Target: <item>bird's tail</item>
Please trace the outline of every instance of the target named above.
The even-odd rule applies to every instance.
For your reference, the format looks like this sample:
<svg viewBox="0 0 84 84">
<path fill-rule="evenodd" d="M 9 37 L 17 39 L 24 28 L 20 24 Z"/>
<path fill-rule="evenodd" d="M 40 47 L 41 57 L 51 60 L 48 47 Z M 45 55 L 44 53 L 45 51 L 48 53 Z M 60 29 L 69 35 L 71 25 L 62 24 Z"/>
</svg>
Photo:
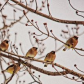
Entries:
<svg viewBox="0 0 84 84">
<path fill-rule="evenodd" d="M 66 47 L 62 50 L 65 51 L 67 50 L 67 47 Z"/>
<path fill-rule="evenodd" d="M 44 67 L 47 67 L 48 65 L 49 64 L 45 63 Z"/>
</svg>

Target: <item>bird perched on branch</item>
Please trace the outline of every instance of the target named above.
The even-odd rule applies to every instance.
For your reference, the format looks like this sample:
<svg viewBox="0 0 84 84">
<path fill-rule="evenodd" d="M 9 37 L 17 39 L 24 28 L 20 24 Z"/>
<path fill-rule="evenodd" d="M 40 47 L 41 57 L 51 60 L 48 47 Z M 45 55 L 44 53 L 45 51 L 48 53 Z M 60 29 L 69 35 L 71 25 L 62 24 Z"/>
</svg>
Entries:
<svg viewBox="0 0 84 84">
<path fill-rule="evenodd" d="M 30 48 L 26 54 L 26 57 L 33 58 L 37 55 L 37 49 L 39 48 L 35 47 L 32 47 L 31 50 Z"/>
<path fill-rule="evenodd" d="M 5 51 L 8 49 L 9 45 L 8 43 L 10 42 L 7 40 L 6 40 L 2 41 L 2 43 L 0 45 L 0 50 Z"/>
<path fill-rule="evenodd" d="M 65 47 L 63 50 L 63 51 L 67 51 L 65 50 L 69 49 L 73 47 L 74 49 L 78 42 L 78 37 L 76 36 L 74 36 L 70 38 L 66 41 L 67 46 L 66 44 Z"/>
<path fill-rule="evenodd" d="M 2 74 L 3 72 L 7 72 L 11 74 L 16 73 L 20 70 L 20 63 L 15 63 L 9 66 L 4 70 L 3 69 Z"/>
<path fill-rule="evenodd" d="M 55 52 L 56 51 L 52 51 L 50 52 L 46 55 L 46 56 L 44 60 L 46 62 L 53 63 L 56 57 Z M 48 67 L 46 66 L 49 64 L 45 63 L 44 67 Z"/>
</svg>

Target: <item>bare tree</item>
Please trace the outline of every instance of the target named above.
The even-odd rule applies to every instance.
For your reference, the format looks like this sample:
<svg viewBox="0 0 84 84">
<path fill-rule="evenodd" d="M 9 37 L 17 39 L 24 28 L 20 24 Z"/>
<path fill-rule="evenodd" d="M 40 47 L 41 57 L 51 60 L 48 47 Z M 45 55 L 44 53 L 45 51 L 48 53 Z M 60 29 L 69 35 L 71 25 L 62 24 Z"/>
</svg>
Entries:
<svg viewBox="0 0 84 84">
<path fill-rule="evenodd" d="M 61 62 L 56 62 L 52 63 L 44 61 L 44 59 L 46 56 L 48 52 L 46 52 L 49 46 L 53 46 L 52 47 L 56 53 L 56 57 L 60 57 L 59 56 L 57 56 L 58 51 L 60 54 L 63 50 L 64 45 L 69 46 L 66 42 L 63 41 L 64 39 L 67 40 L 73 36 L 75 35 L 79 37 L 79 38 L 83 36 L 84 32 L 84 31 L 80 31 L 84 25 L 84 21 L 71 20 L 61 19 L 58 18 L 53 15 L 51 7 L 51 1 L 47 0 L 5 0 L 1 0 L 0 3 L 0 25 L 1 23 L 0 30 L 0 40 L 1 42 L 6 39 L 10 40 L 9 45 L 10 45 L 7 51 L 4 51 L 0 49 L 0 61 L 1 77 L 3 74 L 3 77 L 2 84 L 11 84 L 13 80 L 14 80 L 16 84 L 44 84 L 42 80 L 41 81 L 42 74 L 46 74 L 43 76 L 49 75 L 47 76 L 52 76 L 56 77 L 58 76 L 66 78 L 70 80 L 76 81 L 78 83 L 83 84 L 84 82 L 84 70 L 81 70 L 75 62 L 73 64 L 72 66 L 74 66 L 74 70 L 69 68 L 66 68 L 68 67 L 59 63 Z M 32 47 L 37 46 L 38 48 L 38 56 L 32 59 L 25 56 L 26 51 L 31 48 L 29 44 L 28 47 L 28 49 L 26 49 L 27 42 L 31 44 Z M 11 64 L 15 64 L 16 62 L 21 64 L 20 71 L 19 71 L 16 73 L 15 73 L 17 68 L 18 67 L 14 66 L 14 70 L 12 75 L 9 78 L 8 75 L 4 72 L 2 73 L 5 69 L 7 67 L 11 65 Z M 81 19 L 82 18 L 83 20 L 84 16 L 83 14 L 84 12 L 84 11 L 77 9 L 76 9 L 71 1 L 72 0 L 68 0 L 67 2 L 71 9 L 74 10 L 75 15 Z M 84 56 L 82 53 L 84 52 L 84 48 L 82 47 L 71 47 L 72 52 L 71 55 L 75 55 L 72 53 L 75 52 L 80 58 Z M 62 28 L 61 32 L 57 27 L 51 28 L 49 26 L 48 22 L 46 22 L 50 20 L 53 24 L 54 23 L 62 25 L 64 24 L 66 29 Z M 42 68 L 44 67 L 44 63 L 48 63 L 50 66 L 48 67 L 52 68 L 49 70 L 49 68 Z M 36 16 L 37 17 L 38 16 L 39 18 L 37 22 L 35 18 L 32 18 Z M 28 36 L 26 35 L 24 36 L 25 31 L 27 31 L 28 35 Z M 64 52 L 68 56 L 67 51 L 69 52 L 71 50 L 68 50 Z M 41 18 L 44 19 L 43 21 L 43 23 L 40 22 Z M 31 77 L 31 78 L 27 80 L 26 81 L 26 77 Z M 56 34 L 56 32 L 59 32 L 59 37 Z M 42 11 L 46 10 L 47 11 L 46 14 Z M 26 41 L 23 41 L 23 38 L 26 38 Z M 49 39 L 53 40 L 50 42 L 47 40 Z M 20 37 L 19 31 L 20 32 L 22 32 Z M 15 80 L 14 76 L 18 77 Z M 19 28 L 22 26 L 24 29 Z M 56 84 L 55 80 L 51 80 L 55 82 Z M 45 21 L 44 21 L 46 18 L 47 21 L 46 21 Z M 22 78 L 23 78 L 23 80 L 19 79 Z M 61 44 L 61 46 L 57 46 Z M 62 60 L 64 59 L 66 58 L 62 58 Z M 18 29 L 18 32 L 14 32 L 17 31 Z M 61 39 L 59 39 L 60 36 Z M 20 40 L 20 41 L 17 40 L 21 39 Z M 47 43 L 48 45 L 48 46 L 46 45 Z M 24 45 L 25 47 L 25 48 L 23 47 Z M 32 77 L 32 80 L 29 80 L 31 79 Z M 74 26 L 71 25 L 73 24 Z M 34 14 L 35 16 L 33 16 Z M 12 37 L 13 35 L 13 39 Z M 18 37 L 19 35 L 19 39 Z M 46 82 L 45 84 L 47 84 Z M 61 4 L 60 5 L 61 7 Z"/>
</svg>

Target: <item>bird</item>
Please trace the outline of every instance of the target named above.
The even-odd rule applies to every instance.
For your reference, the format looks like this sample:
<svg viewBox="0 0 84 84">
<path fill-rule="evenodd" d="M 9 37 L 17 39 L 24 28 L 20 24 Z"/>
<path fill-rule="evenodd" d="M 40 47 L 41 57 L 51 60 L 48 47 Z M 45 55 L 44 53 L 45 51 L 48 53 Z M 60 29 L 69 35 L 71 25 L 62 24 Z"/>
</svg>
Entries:
<svg viewBox="0 0 84 84">
<path fill-rule="evenodd" d="M 6 40 L 2 41 L 2 43 L 0 45 L 0 50 L 5 51 L 8 49 L 9 45 L 9 41 L 7 40 Z"/>
<path fill-rule="evenodd" d="M 37 49 L 39 48 L 35 47 L 32 47 L 31 50 L 30 48 L 26 54 L 26 57 L 33 58 L 37 55 Z"/>
<path fill-rule="evenodd" d="M 7 72 L 11 74 L 16 73 L 20 70 L 20 65 L 22 64 L 18 63 L 15 63 L 9 66 L 4 70 L 3 69 L 2 74 L 3 72 Z M 15 72 L 14 70 L 15 68 Z"/>
<path fill-rule="evenodd" d="M 46 62 L 53 63 L 56 57 L 55 51 L 50 51 L 52 52 L 49 52 L 46 56 L 44 60 Z M 44 67 L 48 67 L 46 66 L 49 64 L 45 63 Z"/>
<path fill-rule="evenodd" d="M 63 50 L 63 51 L 67 51 L 66 50 L 71 48 L 75 48 L 76 44 L 77 46 L 78 41 L 78 37 L 76 36 L 74 36 L 70 38 L 66 41 L 67 46 L 66 44 L 65 47 Z"/>
</svg>

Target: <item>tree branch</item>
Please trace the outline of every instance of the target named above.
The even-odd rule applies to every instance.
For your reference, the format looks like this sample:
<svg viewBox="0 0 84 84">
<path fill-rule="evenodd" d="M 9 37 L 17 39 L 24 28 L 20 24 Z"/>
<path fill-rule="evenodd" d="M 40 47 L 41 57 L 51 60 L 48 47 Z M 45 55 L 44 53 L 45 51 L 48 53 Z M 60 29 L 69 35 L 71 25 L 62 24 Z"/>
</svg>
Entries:
<svg viewBox="0 0 84 84">
<path fill-rule="evenodd" d="M 56 22 L 69 24 L 84 24 L 84 21 L 76 21 L 66 20 L 58 19 L 54 17 L 52 17 L 43 13 L 42 13 L 31 8 L 26 6 L 18 1 L 16 0 L 10 0 L 22 7 L 34 13 L 46 18 Z"/>
<path fill-rule="evenodd" d="M 1 53 L 0 54 L 0 55 L 9 59 L 13 59 L 12 60 L 21 62 L 21 63 L 26 65 L 28 67 L 42 73 L 47 75 L 56 76 L 60 75 L 59 72 L 54 72 L 44 70 L 31 64 L 24 61 L 24 60 L 14 57 L 13 56 Z M 83 80 L 84 80 L 84 75 L 81 74 L 67 68 L 60 65 L 56 63 L 54 65 L 59 67 L 63 69 L 64 70 L 66 70 L 61 72 L 60 73 L 64 75 L 66 74 L 70 74 L 78 77 Z"/>
</svg>

